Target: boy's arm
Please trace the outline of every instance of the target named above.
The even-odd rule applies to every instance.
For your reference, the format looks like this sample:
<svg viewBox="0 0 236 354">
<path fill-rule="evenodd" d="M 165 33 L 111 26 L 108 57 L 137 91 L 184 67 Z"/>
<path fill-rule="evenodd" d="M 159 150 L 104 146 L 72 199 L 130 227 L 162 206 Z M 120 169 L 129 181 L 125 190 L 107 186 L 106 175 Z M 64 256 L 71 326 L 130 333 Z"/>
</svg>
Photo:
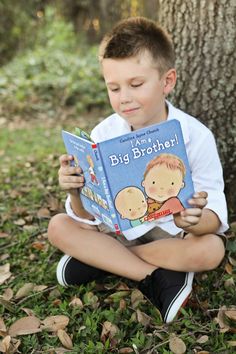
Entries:
<svg viewBox="0 0 236 354">
<path fill-rule="evenodd" d="M 211 233 L 216 233 L 220 226 L 220 221 L 218 217 L 212 210 L 205 208 L 207 204 L 207 192 L 200 192 L 194 194 L 193 198 L 189 200 L 189 204 L 193 207 L 192 208 L 188 208 L 182 211 L 178 214 L 174 215 L 174 220 L 176 225 L 180 228 L 189 233 L 192 233 L 198 236 Z"/>
<path fill-rule="evenodd" d="M 78 166 L 70 166 L 70 162 L 74 159 L 72 155 L 62 155 L 60 158 L 60 168 L 58 172 L 60 188 L 69 192 L 69 197 L 66 202 L 66 210 L 69 215 L 75 219 L 81 219 L 80 221 L 86 222 L 86 220 L 90 221 L 95 220 L 93 216 L 85 210 L 81 202 L 79 189 L 84 186 L 84 179 L 81 168 Z"/>
<path fill-rule="evenodd" d="M 74 191 L 69 193 L 70 197 L 70 204 L 74 214 L 80 218 L 83 219 L 94 220 L 94 217 L 87 211 L 84 208 L 80 198 L 80 193 L 78 189 Z"/>
</svg>

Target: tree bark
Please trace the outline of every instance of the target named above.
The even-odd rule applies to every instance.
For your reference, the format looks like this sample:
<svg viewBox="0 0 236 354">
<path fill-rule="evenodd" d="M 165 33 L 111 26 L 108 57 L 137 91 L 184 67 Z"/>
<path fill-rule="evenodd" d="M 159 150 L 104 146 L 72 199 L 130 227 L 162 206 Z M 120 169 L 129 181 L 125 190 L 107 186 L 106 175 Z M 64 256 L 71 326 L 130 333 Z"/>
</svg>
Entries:
<svg viewBox="0 0 236 354">
<path fill-rule="evenodd" d="M 236 212 L 236 99 L 236 75 L 235 71 L 236 47 L 236 27 L 235 23 L 236 13 L 236 0 L 165 0 L 159 0 L 160 7 L 159 16 L 159 23 L 171 34 L 176 50 L 176 65 L 178 76 L 178 82 L 171 99 L 177 106 L 196 117 L 211 129 L 215 136 L 224 170 L 227 197 L 231 218 L 235 218 Z"/>
</svg>

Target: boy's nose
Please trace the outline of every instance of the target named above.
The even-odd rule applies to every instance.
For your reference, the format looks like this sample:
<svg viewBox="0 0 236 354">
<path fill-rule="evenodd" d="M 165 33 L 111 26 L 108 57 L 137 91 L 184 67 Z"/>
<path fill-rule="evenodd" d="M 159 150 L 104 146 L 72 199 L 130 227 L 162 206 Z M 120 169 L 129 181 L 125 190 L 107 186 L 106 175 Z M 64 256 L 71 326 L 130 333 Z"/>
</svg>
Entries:
<svg viewBox="0 0 236 354">
<path fill-rule="evenodd" d="M 132 98 L 129 91 L 130 90 L 124 89 L 122 91 L 121 89 L 120 96 L 120 103 L 123 104 L 128 103 L 132 101 Z"/>
</svg>

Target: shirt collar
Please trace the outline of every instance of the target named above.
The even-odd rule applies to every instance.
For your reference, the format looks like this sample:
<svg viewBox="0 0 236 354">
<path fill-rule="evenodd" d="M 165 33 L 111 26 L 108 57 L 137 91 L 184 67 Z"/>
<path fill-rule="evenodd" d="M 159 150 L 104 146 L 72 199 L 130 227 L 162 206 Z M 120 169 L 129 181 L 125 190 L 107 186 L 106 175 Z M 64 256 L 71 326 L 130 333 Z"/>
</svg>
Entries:
<svg viewBox="0 0 236 354">
<path fill-rule="evenodd" d="M 188 143 L 190 139 L 189 134 L 188 121 L 186 118 L 186 113 L 176 108 L 168 101 L 166 101 L 166 103 L 168 107 L 168 115 L 167 120 L 175 119 L 179 121 L 180 122 L 183 135 L 183 138 L 186 145 Z"/>
</svg>

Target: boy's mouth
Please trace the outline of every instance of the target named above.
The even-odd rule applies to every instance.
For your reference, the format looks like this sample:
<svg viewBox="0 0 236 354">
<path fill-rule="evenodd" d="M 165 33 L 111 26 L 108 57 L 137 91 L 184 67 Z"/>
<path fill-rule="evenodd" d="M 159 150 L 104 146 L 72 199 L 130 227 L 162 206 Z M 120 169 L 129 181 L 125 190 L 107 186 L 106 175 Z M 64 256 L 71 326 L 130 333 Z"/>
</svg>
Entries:
<svg viewBox="0 0 236 354">
<path fill-rule="evenodd" d="M 136 107 L 134 108 L 129 108 L 122 110 L 122 113 L 127 114 L 132 113 L 140 109 L 138 108 L 140 107 Z"/>
</svg>

